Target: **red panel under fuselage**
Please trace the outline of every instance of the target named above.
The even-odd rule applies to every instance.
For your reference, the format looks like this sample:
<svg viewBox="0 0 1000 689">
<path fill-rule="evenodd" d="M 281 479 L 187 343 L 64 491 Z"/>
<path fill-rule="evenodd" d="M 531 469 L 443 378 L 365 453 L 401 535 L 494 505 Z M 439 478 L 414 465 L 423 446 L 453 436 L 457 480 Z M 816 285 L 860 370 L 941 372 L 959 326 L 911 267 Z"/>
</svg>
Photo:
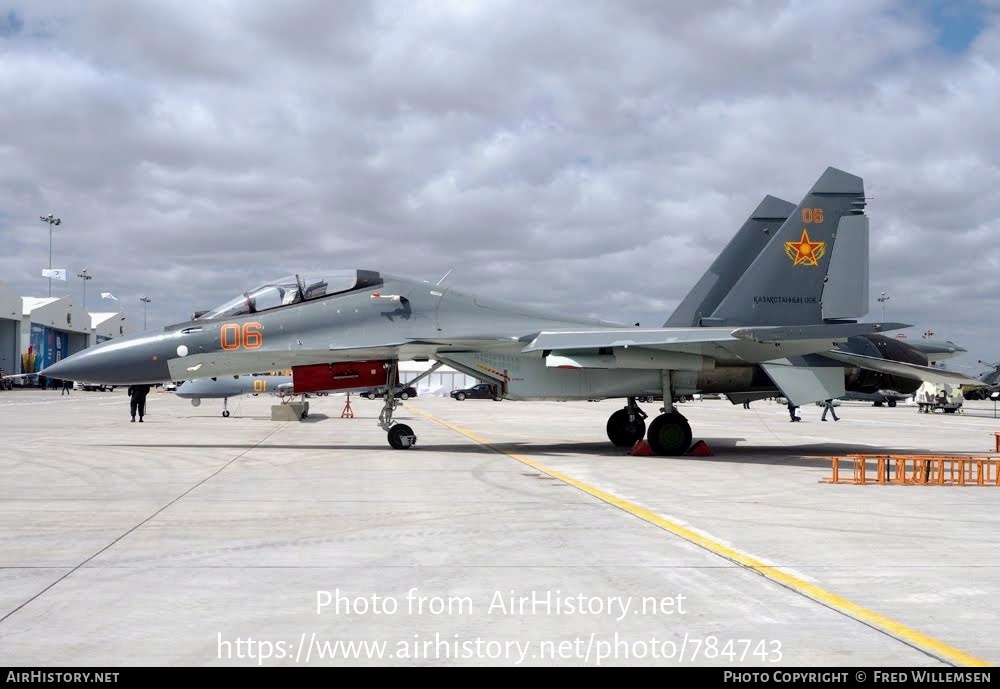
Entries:
<svg viewBox="0 0 1000 689">
<path fill-rule="evenodd" d="M 293 387 L 296 393 L 364 388 L 386 387 L 388 371 L 391 361 L 385 360 L 377 361 L 365 361 L 307 365 L 292 367 Z M 392 384 L 398 384 L 398 375 Z"/>
</svg>

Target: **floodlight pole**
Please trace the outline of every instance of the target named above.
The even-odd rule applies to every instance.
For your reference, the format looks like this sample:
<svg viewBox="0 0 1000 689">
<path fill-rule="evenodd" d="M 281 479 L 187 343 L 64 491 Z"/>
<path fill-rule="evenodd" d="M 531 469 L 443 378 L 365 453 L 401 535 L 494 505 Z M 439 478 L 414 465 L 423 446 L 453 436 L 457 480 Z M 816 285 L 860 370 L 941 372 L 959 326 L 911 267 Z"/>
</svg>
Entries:
<svg viewBox="0 0 1000 689">
<path fill-rule="evenodd" d="M 52 226 L 61 224 L 61 219 L 54 217 L 54 214 L 50 213 L 46 216 L 40 216 L 40 220 L 49 224 L 49 255 L 48 268 L 51 272 L 52 262 Z M 51 297 L 51 275 L 48 279 L 48 296 Z"/>
<path fill-rule="evenodd" d="M 83 269 L 81 273 L 76 275 L 83 279 L 83 308 L 86 312 L 86 285 L 88 280 L 92 279 L 93 276 L 87 275 L 87 269 Z"/>
<path fill-rule="evenodd" d="M 144 331 L 146 328 L 146 308 L 147 304 L 151 302 L 151 300 L 145 296 L 140 297 L 140 301 L 142 301 L 144 305 Z"/>
<path fill-rule="evenodd" d="M 882 322 L 885 323 L 885 302 L 891 298 L 883 291 L 877 301 L 881 303 L 882 317 Z"/>
</svg>

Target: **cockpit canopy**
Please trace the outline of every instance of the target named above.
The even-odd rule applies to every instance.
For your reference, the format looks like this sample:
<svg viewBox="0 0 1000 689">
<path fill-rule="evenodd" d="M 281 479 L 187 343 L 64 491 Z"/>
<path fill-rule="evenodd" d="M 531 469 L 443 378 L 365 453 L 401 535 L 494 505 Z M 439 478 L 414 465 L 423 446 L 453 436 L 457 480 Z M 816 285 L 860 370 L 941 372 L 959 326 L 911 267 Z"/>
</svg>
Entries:
<svg viewBox="0 0 1000 689">
<path fill-rule="evenodd" d="M 332 295 L 379 286 L 383 283 L 378 272 L 363 270 L 332 270 L 312 274 L 288 276 L 265 283 L 232 299 L 217 307 L 197 316 L 197 320 L 228 318 L 260 312 Z"/>
</svg>

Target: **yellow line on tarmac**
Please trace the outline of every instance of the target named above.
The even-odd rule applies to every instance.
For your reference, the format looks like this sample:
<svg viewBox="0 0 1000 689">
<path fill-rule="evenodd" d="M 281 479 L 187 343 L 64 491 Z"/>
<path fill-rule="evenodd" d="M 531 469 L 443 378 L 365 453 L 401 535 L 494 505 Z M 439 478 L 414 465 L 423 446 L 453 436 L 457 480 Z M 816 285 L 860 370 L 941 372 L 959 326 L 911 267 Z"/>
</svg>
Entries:
<svg viewBox="0 0 1000 689">
<path fill-rule="evenodd" d="M 969 666 L 992 666 L 992 664 L 857 604 L 773 566 L 768 565 L 745 553 L 723 544 L 635 504 L 548 467 L 527 457 L 499 448 L 472 432 L 408 405 L 408 409 L 494 450 L 561 481 L 660 528 L 708 550 L 739 565 L 868 625 L 879 629 L 898 639 L 951 663 Z"/>
</svg>

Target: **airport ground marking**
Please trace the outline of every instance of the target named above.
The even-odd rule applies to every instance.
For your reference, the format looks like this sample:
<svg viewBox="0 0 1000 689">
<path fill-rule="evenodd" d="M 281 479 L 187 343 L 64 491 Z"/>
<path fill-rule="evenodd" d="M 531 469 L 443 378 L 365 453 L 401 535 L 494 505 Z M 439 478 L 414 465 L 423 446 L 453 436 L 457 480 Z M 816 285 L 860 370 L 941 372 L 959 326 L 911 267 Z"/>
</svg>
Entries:
<svg viewBox="0 0 1000 689">
<path fill-rule="evenodd" d="M 408 409 L 489 448 L 576 488 L 602 501 L 688 541 L 795 592 L 891 636 L 914 648 L 951 664 L 967 666 L 992 666 L 993 664 L 963 651 L 860 605 L 772 565 L 768 565 L 752 556 L 608 492 L 590 485 L 527 457 L 501 448 L 471 431 L 438 418 L 410 405 Z"/>
<path fill-rule="evenodd" d="M 169 508 L 209 481 L 254 450 L 258 449 L 267 441 L 286 427 L 287 421 L 271 431 L 252 446 L 243 451 L 169 501 L 144 519 L 116 537 L 110 542 L 64 573 L 42 589 L 6 613 L 0 616 L 0 623 L 2 623 L 82 568 Z"/>
</svg>

